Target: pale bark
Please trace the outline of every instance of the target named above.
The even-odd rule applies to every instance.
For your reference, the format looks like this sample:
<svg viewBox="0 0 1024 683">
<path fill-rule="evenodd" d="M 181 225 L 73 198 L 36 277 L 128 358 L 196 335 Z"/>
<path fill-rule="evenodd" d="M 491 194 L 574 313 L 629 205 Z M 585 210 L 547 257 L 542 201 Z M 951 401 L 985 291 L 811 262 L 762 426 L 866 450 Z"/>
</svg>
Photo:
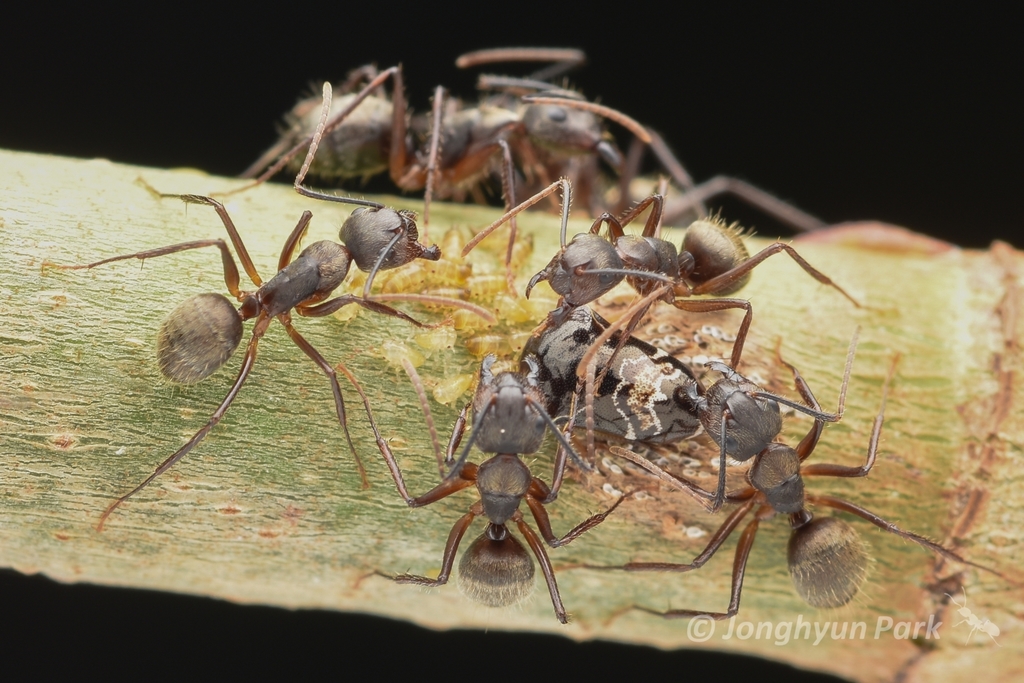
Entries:
<svg viewBox="0 0 1024 683">
<path fill-rule="evenodd" d="M 607 522 L 564 549 L 551 552 L 572 625 L 557 624 L 542 582 L 524 607 L 497 611 L 471 602 L 453 585 L 431 590 L 396 585 L 372 572 L 436 572 L 449 528 L 475 498 L 467 492 L 424 509 L 407 510 L 379 458 L 354 390 L 342 381 L 356 446 L 368 465 L 372 488 L 363 491 L 334 413 L 328 381 L 274 323 L 262 343 L 254 372 L 223 420 L 194 452 L 112 516 L 101 534 L 94 527 L 107 504 L 142 480 L 205 421 L 228 390 L 241 357 L 193 389 L 176 388 L 161 379 L 152 351 L 161 318 L 191 293 L 225 290 L 217 252 L 212 249 L 82 271 L 55 271 L 43 263 L 72 264 L 225 233 L 211 209 L 153 197 L 136 178 L 167 192 L 210 193 L 238 182 L 209 176 L 4 152 L 0 156 L 0 365 L 0 565 L 65 581 L 151 588 L 257 603 L 368 612 L 411 620 L 431 628 L 481 627 L 552 632 L 579 639 L 602 638 L 667 647 L 696 647 L 684 621 L 665 621 L 628 607 L 726 609 L 735 538 L 702 570 L 685 575 L 601 572 L 564 566 L 647 560 L 690 561 L 721 521 L 668 490 L 624 503 Z M 834 408 L 850 333 L 863 326 L 844 421 L 828 428 L 813 462 L 862 463 L 885 372 L 894 354 L 903 354 L 890 396 L 878 465 L 865 480 L 808 479 L 808 490 L 842 496 L 1020 581 L 1024 547 L 1020 329 L 1021 254 L 1001 244 L 985 252 L 964 251 L 871 225 L 795 243 L 803 255 L 865 305 L 859 309 L 802 273 L 790 259 L 777 255 L 758 268 L 743 294 L 756 310 L 744 367 L 792 396 L 787 375 L 771 359 L 777 338 L 827 410 Z M 1007 681 L 1024 677 L 1024 595 L 1017 585 L 977 570 L 939 562 L 930 552 L 850 517 L 877 558 L 867 584 L 851 606 L 825 613 L 804 605 L 792 589 L 784 560 L 789 527 L 782 518 L 763 522 L 749 562 L 739 623 L 812 621 L 810 636 L 778 646 L 773 638 L 723 639 L 727 623 L 704 646 L 765 656 L 859 680 L 963 680 L 975 673 Z M 297 319 L 297 326 L 331 363 L 345 362 L 365 386 L 384 435 L 391 438 L 414 494 L 428 490 L 438 477 L 418 402 L 404 374 L 376 352 L 387 338 L 415 347 L 411 325 L 363 312 L 352 321 Z M 349 209 L 308 201 L 277 185 L 242 194 L 225 202 L 264 279 L 272 275 L 283 240 L 306 208 L 315 213 L 308 241 L 334 238 Z M 603 464 L 601 475 L 569 483 L 549 511 L 560 533 L 614 500 L 601 486 L 627 491 L 651 482 L 629 466 L 619 475 Z M 548 260 L 557 247 L 557 219 L 542 213 L 522 218 L 519 225 L 536 237 L 533 257 L 521 270 L 520 284 Z M 478 367 L 460 335 L 454 349 L 432 353 L 420 370 L 428 384 Z M 431 213 L 435 240 L 450 224 L 479 229 L 497 214 L 479 207 L 438 206 Z M 985 633 L 971 631 L 942 595 L 959 589 L 955 574 L 962 571 L 970 610 L 999 626 L 998 647 Z M 941 640 L 899 640 L 890 632 L 873 638 L 879 618 L 923 623 L 935 614 Z M 866 640 L 815 639 L 814 627 L 829 622 L 866 622 Z M 655 322 L 679 336 L 706 319 L 662 306 Z M 432 404 L 443 439 L 467 393 L 450 408 Z M 502 237 L 494 236 L 494 248 L 474 256 L 474 269 L 500 270 L 494 260 Z M 542 479 L 550 479 L 548 451 L 528 460 Z M 794 417 L 783 434 L 794 444 L 810 423 Z M 729 312 L 711 321 L 724 329 L 734 328 L 739 317 Z M 693 452 L 704 461 L 711 448 L 703 442 Z M 705 464 L 695 468 L 709 483 L 714 472 Z M 415 201 L 390 198 L 387 202 L 418 209 Z"/>
</svg>

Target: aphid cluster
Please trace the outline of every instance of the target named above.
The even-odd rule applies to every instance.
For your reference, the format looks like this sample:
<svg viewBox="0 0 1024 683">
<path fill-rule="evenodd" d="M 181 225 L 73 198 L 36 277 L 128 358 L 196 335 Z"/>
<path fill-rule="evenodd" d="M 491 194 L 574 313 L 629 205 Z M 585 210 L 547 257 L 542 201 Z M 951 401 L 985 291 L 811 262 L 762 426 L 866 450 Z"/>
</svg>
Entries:
<svg viewBox="0 0 1024 683">
<path fill-rule="evenodd" d="M 739 370 L 754 311 L 749 301 L 731 296 L 745 286 L 753 269 L 771 255 L 785 252 L 808 274 L 859 305 L 850 295 L 781 241 L 751 256 L 737 227 L 703 216 L 688 226 L 680 247 L 662 236 L 662 223 L 672 205 L 658 192 L 619 212 L 599 200 L 600 164 L 630 173 L 600 119 L 618 121 L 673 165 L 655 136 L 619 112 L 589 102 L 550 80 L 584 59 L 577 51 L 499 50 L 465 55 L 460 67 L 512 60 L 545 60 L 555 64 L 526 78 L 481 77 L 488 94 L 475 106 L 446 104 L 439 87 L 429 124 L 408 114 L 400 68 L 361 67 L 336 89 L 325 83 L 322 97 L 299 102 L 280 140 L 246 174 L 264 179 L 285 166 L 295 171 L 294 189 L 304 197 L 357 205 L 340 230 L 340 243 L 318 240 L 294 256 L 313 216 L 305 212 L 285 240 L 274 278 L 262 281 L 226 208 L 217 199 L 196 195 L 163 195 L 214 208 L 236 253 L 220 238 L 182 243 L 63 268 L 92 268 L 115 261 L 151 258 L 209 246 L 220 249 L 225 286 L 239 306 L 219 294 L 200 294 L 174 308 L 157 333 L 157 363 L 167 379 L 184 384 L 203 381 L 226 363 L 241 341 L 244 321 L 255 321 L 240 369 L 225 398 L 203 426 L 139 485 L 112 503 L 99 518 L 100 529 L 113 511 L 194 449 L 223 417 L 255 365 L 258 345 L 274 318 L 282 324 L 291 339 L 330 379 L 339 422 L 364 482 L 369 483 L 350 436 L 345 406 L 335 368 L 292 325 L 292 314 L 322 318 L 352 304 L 421 328 L 417 341 L 426 349 L 461 343 L 481 358 L 472 399 L 464 405 L 442 456 L 424 388 L 407 357 L 401 360 L 417 390 L 434 443 L 440 482 L 421 496 L 410 495 L 399 464 L 356 377 L 339 363 L 363 403 L 375 441 L 401 497 L 412 508 L 424 507 L 475 485 L 478 497 L 451 527 L 437 578 L 378 570 L 398 582 L 440 587 L 450 579 L 462 540 L 478 516 L 486 527 L 462 553 L 459 584 L 471 598 L 494 607 L 516 603 L 531 592 L 537 560 L 559 622 L 569 621 L 546 548 L 567 545 L 606 519 L 630 494 L 558 536 L 547 515 L 571 469 L 596 470 L 596 441 L 615 443 L 609 451 L 638 465 L 657 484 L 684 491 L 711 512 L 730 506 L 704 550 L 688 564 L 662 560 L 599 569 L 685 572 L 702 567 L 744 521 L 733 564 L 731 601 L 724 613 L 679 608 L 657 613 L 667 617 L 730 617 L 737 613 L 749 554 L 761 521 L 786 515 L 792 528 L 787 560 L 797 592 L 813 607 L 838 607 L 852 600 L 864 579 L 868 560 L 855 528 L 837 517 L 814 517 L 809 505 L 850 513 L 958 563 L 975 565 L 937 543 L 902 529 L 850 501 L 804 491 L 805 477 L 867 477 L 876 459 L 888 390 L 898 368 L 895 359 L 884 384 L 864 466 L 807 463 L 829 422 L 841 420 L 857 340 L 851 343 L 836 412 L 825 412 L 795 366 L 777 358 L 792 374 L 799 400 L 773 393 Z M 386 170 L 401 190 L 425 189 L 425 213 L 431 197 L 477 196 L 485 176 L 500 175 L 507 211 L 468 241 L 449 231 L 439 247 L 420 244 L 416 214 L 368 201 L 310 189 L 304 183 L 308 173 L 326 181 L 369 176 Z M 722 310 L 743 310 L 727 362 L 713 359 L 696 368 L 639 337 L 644 318 L 658 304 L 669 304 L 688 318 Z M 560 194 L 560 248 L 518 295 L 519 261 L 529 242 L 517 238 L 516 215 Z M 718 482 L 710 491 L 685 475 L 668 471 L 624 445 L 670 448 L 702 434 L 711 441 L 706 457 L 717 464 Z M 504 274 L 475 272 L 467 254 L 505 222 L 511 223 Z M 608 322 L 591 306 L 623 281 L 638 295 L 614 323 Z M 814 423 L 795 447 L 785 443 L 780 405 L 809 416 Z M 589 231 L 569 238 L 567 220 L 575 190 L 596 216 Z M 547 431 L 557 442 L 549 484 L 535 475 L 523 457 L 541 453 Z M 386 303 L 394 300 L 454 311 L 442 320 L 427 323 Z M 537 327 L 515 339 L 488 326 L 498 322 L 490 311 L 505 320 Z M 367 275 L 360 293 L 337 293 L 353 264 Z M 727 471 L 748 462 L 745 487 L 729 489 Z M 519 347 L 518 369 L 496 371 L 496 352 L 508 357 Z M 628 235 L 624 228 L 648 212 L 641 235 Z M 579 453 L 571 442 L 577 429 L 586 435 L 586 451 Z M 682 178 L 681 167 L 673 172 L 681 188 L 706 196 Z M 374 293 L 376 275 L 392 269 L 396 273 Z M 236 257 L 256 289 L 243 290 Z M 470 459 L 473 445 L 489 457 L 477 464 Z M 546 282 L 557 299 L 538 296 Z M 377 92 L 391 78 L 391 97 Z M 993 635 L 991 627 L 971 621 L 974 628 Z M 520 508 L 525 501 L 533 525 Z"/>
</svg>

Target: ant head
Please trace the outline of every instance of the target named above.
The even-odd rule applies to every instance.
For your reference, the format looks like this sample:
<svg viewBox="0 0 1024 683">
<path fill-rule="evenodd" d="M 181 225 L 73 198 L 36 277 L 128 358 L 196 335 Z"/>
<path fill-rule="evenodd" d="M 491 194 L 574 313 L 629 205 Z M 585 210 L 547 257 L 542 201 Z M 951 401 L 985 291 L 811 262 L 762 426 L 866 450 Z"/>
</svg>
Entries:
<svg viewBox="0 0 1024 683">
<path fill-rule="evenodd" d="M 736 224 L 728 225 L 719 220 L 697 220 L 688 227 L 683 242 L 683 250 L 691 256 L 681 265 L 683 277 L 697 285 L 701 284 L 732 269 L 749 258 L 749 253 L 741 239 L 742 233 Z M 715 291 L 719 295 L 726 295 L 737 291 L 748 283 L 749 273 L 726 288 Z"/>
<path fill-rule="evenodd" d="M 414 212 L 385 208 L 361 207 L 355 209 L 340 229 L 340 239 L 351 252 L 353 259 L 360 270 L 374 274 L 378 270 L 388 270 L 404 265 L 418 258 L 437 261 L 440 257 L 440 249 L 435 245 L 426 247 L 418 242 L 418 229 L 416 225 Z"/>
<path fill-rule="evenodd" d="M 459 567 L 459 587 L 466 596 L 475 601 L 493 607 L 504 607 L 519 603 L 530 595 L 533 589 L 534 563 L 522 543 L 512 536 L 504 526 L 491 524 L 464 552 Z"/>
<path fill-rule="evenodd" d="M 774 510 L 782 514 L 794 514 L 804 509 L 805 502 L 803 481 L 800 472 L 800 459 L 795 450 L 783 444 L 770 443 L 755 462 L 748 473 L 749 481 L 755 488 L 763 493 Z"/>
<path fill-rule="evenodd" d="M 604 150 L 602 154 L 605 158 L 609 156 L 617 162 L 616 169 L 621 162 L 621 156 L 605 138 L 599 118 L 592 113 L 559 104 L 528 104 L 522 114 L 522 123 L 528 135 L 535 144 L 564 155 L 574 155 L 587 154 L 598 150 L 603 143 Z M 579 99 L 566 97 L 567 105 Z"/>
<path fill-rule="evenodd" d="M 867 575 L 868 557 L 856 530 L 843 520 L 833 517 L 813 518 L 807 523 L 794 529 L 788 544 L 788 565 L 795 589 L 808 604 L 821 608 L 836 608 L 847 604 L 856 594 Z"/>
<path fill-rule="evenodd" d="M 710 437 L 717 443 L 721 443 L 723 428 L 725 433 L 725 452 L 736 460 L 745 461 L 763 451 L 781 431 L 782 421 L 778 403 L 771 398 L 750 396 L 752 392 L 759 391 L 759 387 L 737 373 L 732 372 L 709 387 L 700 406 L 699 419 Z"/>
<path fill-rule="evenodd" d="M 479 385 L 473 400 L 474 422 L 474 440 L 482 451 L 489 453 L 532 453 L 539 450 L 548 421 L 542 412 L 547 402 L 537 385 L 535 360 L 529 374 L 503 372 L 495 375 L 490 371 L 496 356 L 488 355 L 482 363 Z"/>
<path fill-rule="evenodd" d="M 610 270 L 622 271 L 623 265 L 622 260 L 611 243 L 596 234 L 583 233 L 576 235 L 546 267 L 532 278 L 527 288 L 527 295 L 539 281 L 547 280 L 555 292 L 565 298 L 566 303 L 577 306 L 588 304 L 614 288 L 624 278 L 621 272 L 591 272 Z"/>
<path fill-rule="evenodd" d="M 192 296 L 174 309 L 161 324 L 157 338 L 157 357 L 161 373 L 170 380 L 183 384 L 194 384 L 204 379 L 221 367 L 230 357 L 238 346 L 242 335 L 242 319 L 230 301 L 222 295 L 213 292 Z"/>
</svg>

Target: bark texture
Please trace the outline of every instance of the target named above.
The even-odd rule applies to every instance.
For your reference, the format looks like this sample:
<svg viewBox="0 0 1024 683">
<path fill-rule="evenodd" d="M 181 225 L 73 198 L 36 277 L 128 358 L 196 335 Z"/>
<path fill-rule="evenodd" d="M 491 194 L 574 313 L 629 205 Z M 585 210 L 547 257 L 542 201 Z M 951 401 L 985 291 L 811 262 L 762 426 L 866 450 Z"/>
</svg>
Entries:
<svg viewBox="0 0 1024 683">
<path fill-rule="evenodd" d="M 522 608 L 490 609 L 465 599 L 454 584 L 431 590 L 395 584 L 373 572 L 436 572 L 449 528 L 476 498 L 468 491 L 426 508 L 410 511 L 394 490 L 354 391 L 342 380 L 352 433 L 373 485 L 364 491 L 336 420 L 328 381 L 274 323 L 261 344 L 254 371 L 227 414 L 200 447 L 112 516 L 102 534 L 94 529 L 104 507 L 143 479 L 207 420 L 231 385 L 242 354 L 200 385 L 181 389 L 161 379 L 153 354 L 157 329 L 164 315 L 190 294 L 226 290 L 214 248 L 78 271 L 54 270 L 45 263 L 76 264 L 173 243 L 225 235 L 212 209 L 153 197 L 137 178 L 165 192 L 211 193 L 238 183 L 200 174 L 4 152 L 0 165 L 0 565 L 65 581 L 160 589 L 245 602 L 366 612 L 406 619 L 434 628 L 473 627 L 554 632 L 576 639 L 601 638 L 666 647 L 706 647 L 760 655 L 862 681 L 953 681 L 982 673 L 996 680 L 1024 679 L 1024 592 L 1020 587 L 1024 557 L 1024 421 L 1021 417 L 1021 253 L 1001 243 L 984 252 L 966 251 L 888 226 L 852 225 L 794 243 L 802 254 L 865 305 L 858 309 L 779 254 L 758 267 L 743 295 L 756 311 L 743 370 L 757 373 L 772 389 L 794 395 L 788 373 L 772 360 L 777 340 L 827 409 L 834 409 L 850 334 L 863 326 L 844 421 L 827 429 L 812 462 L 862 463 L 888 363 L 903 354 L 890 396 L 878 464 L 867 479 L 807 479 L 808 491 L 841 496 L 1010 576 L 1018 585 L 977 570 L 940 561 L 931 553 L 848 515 L 875 557 L 867 583 L 850 606 L 822 612 L 803 604 L 792 588 L 784 560 L 789 527 L 782 518 L 763 521 L 748 567 L 741 609 L 731 639 L 725 622 L 702 644 L 691 622 L 662 620 L 629 607 L 726 609 L 735 537 L 702 570 L 683 575 L 594 571 L 572 566 L 646 560 L 690 561 L 721 522 L 673 491 L 652 489 L 642 500 L 629 499 L 602 525 L 551 556 L 572 624 L 558 625 L 541 581 Z M 465 349 L 467 338 L 529 331 L 541 318 L 459 333 L 453 348 L 427 352 L 415 344 L 413 326 L 362 311 L 352 320 L 296 318 L 296 326 L 331 363 L 345 362 L 365 387 L 384 435 L 390 437 L 415 495 L 433 486 L 438 476 L 419 404 L 403 370 L 383 359 L 385 339 L 425 355 L 420 371 L 429 388 L 458 374 L 475 374 L 479 361 Z M 231 197 L 226 205 L 265 280 L 273 274 L 283 240 L 306 208 L 315 212 L 308 240 L 335 239 L 348 208 L 311 202 L 277 185 Z M 600 453 L 600 474 L 571 480 L 549 510 L 560 533 L 614 501 L 608 491 L 654 486 L 638 469 Z M 736 329 L 738 314 L 704 318 L 661 306 L 644 332 L 685 355 L 718 352 L 712 333 L 707 350 L 691 346 L 694 325 Z M 541 212 L 519 221 L 534 240 L 533 254 L 520 271 L 520 287 L 557 249 L 557 219 Z M 497 215 L 480 207 L 439 206 L 431 212 L 433 241 L 451 226 L 480 229 Z M 670 460 L 711 484 L 710 444 L 699 441 L 676 448 Z M 500 272 L 501 236 L 472 258 L 474 272 Z M 943 594 L 964 600 L 974 616 L 998 626 L 998 637 L 974 631 Z M 468 392 L 448 407 L 432 403 L 443 440 Z M 527 462 L 549 480 L 553 446 Z M 793 417 L 783 434 L 794 445 L 811 422 Z M 865 623 L 865 637 L 843 636 L 843 624 Z M 913 624 L 942 621 L 938 641 Z M 441 313 L 398 304 L 422 317 L 440 319 Z M 622 293 L 603 302 L 612 310 L 630 297 Z M 416 209 L 415 201 L 388 197 L 388 204 Z M 508 321 L 509 302 L 494 304 Z M 894 627 L 875 637 L 880 620 Z"/>
</svg>

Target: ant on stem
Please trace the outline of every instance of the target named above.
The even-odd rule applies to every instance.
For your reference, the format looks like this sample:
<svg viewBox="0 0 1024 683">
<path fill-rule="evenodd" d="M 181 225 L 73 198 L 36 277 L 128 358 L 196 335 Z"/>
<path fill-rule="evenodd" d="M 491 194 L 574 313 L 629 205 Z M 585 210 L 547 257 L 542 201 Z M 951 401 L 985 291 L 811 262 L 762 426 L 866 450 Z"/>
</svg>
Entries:
<svg viewBox="0 0 1024 683">
<path fill-rule="evenodd" d="M 491 606 L 507 606 L 523 600 L 533 588 L 534 565 L 522 543 L 508 531 L 508 523 L 514 523 L 540 564 L 558 621 L 568 623 L 569 617 L 562 602 L 552 566 L 542 542 L 518 507 L 525 501 L 545 542 L 554 549 L 566 545 L 602 522 L 627 496 L 622 496 L 606 511 L 587 518 L 562 537 L 554 535 L 545 505 L 554 501 L 562 484 L 567 454 L 575 455 L 571 445 L 546 412 L 545 399 L 537 384 L 538 365 L 531 358 L 525 361 L 529 371 L 492 373 L 495 355 L 488 355 L 481 363 L 479 382 L 473 401 L 462 409 L 453 429 L 443 460 L 435 442 L 438 466 L 443 475 L 441 483 L 423 495 L 414 498 L 408 493 L 399 467 L 386 442 L 379 443 L 401 496 L 410 507 L 424 507 L 474 485 L 480 497 L 453 526 L 444 549 L 441 572 L 436 579 L 411 574 L 383 575 L 397 582 L 432 587 L 447 584 L 461 540 L 476 517 L 487 517 L 487 528 L 464 552 L 459 567 L 460 587 L 470 598 Z M 532 475 L 522 456 L 538 452 L 547 429 L 559 439 L 551 486 Z M 470 449 L 475 443 L 483 452 L 495 454 L 479 465 L 467 461 Z M 454 457 L 465 432 L 471 404 L 473 415 L 470 437 L 458 458 Z M 421 389 L 417 389 L 426 415 L 430 415 Z"/>
</svg>

